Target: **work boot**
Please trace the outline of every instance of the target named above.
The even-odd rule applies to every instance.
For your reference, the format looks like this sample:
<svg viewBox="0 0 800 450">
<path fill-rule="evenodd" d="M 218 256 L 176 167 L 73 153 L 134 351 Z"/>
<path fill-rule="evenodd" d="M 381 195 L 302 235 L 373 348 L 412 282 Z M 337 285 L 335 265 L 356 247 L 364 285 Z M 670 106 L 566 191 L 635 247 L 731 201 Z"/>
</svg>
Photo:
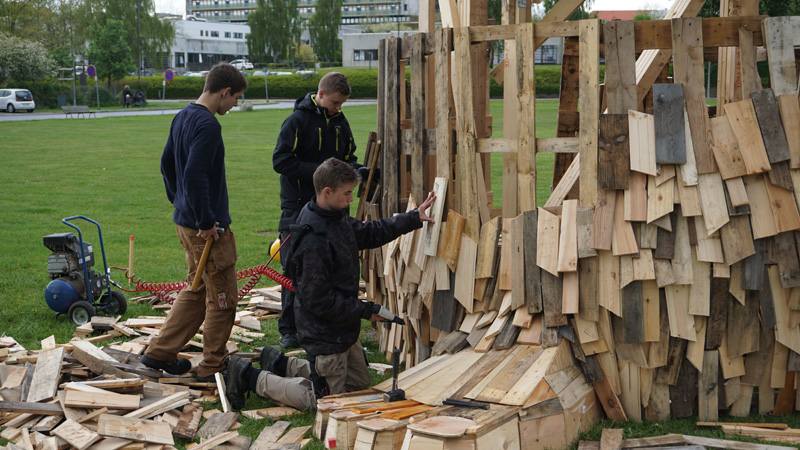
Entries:
<svg viewBox="0 0 800 450">
<path fill-rule="evenodd" d="M 229 361 L 226 379 L 226 390 L 225 394 L 234 409 L 239 410 L 245 406 L 245 396 L 249 390 L 249 385 L 248 381 L 245 377 L 245 371 L 251 367 L 251 363 L 236 356 L 232 356 Z"/>
<path fill-rule="evenodd" d="M 205 377 L 197 376 L 195 380 L 199 383 L 215 383 L 216 379 L 214 374 Z M 223 369 L 224 370 L 220 371 L 224 380 L 227 376 L 227 369 Z"/>
<path fill-rule="evenodd" d="M 288 349 L 293 348 L 297 348 L 300 346 L 299 341 L 296 334 L 286 334 L 281 336 L 280 342 L 280 346 Z"/>
<path fill-rule="evenodd" d="M 266 370 L 276 375 L 285 376 L 285 374 L 279 374 L 276 367 L 277 364 L 283 356 L 283 353 L 278 349 L 271 346 L 265 346 L 262 350 L 260 356 L 260 366 L 262 370 Z"/>
<path fill-rule="evenodd" d="M 178 358 L 172 361 L 162 361 L 151 358 L 144 354 L 139 361 L 146 366 L 155 369 L 162 370 L 170 374 L 179 375 L 188 372 L 191 368 L 191 363 L 188 359 L 182 358 Z"/>
</svg>

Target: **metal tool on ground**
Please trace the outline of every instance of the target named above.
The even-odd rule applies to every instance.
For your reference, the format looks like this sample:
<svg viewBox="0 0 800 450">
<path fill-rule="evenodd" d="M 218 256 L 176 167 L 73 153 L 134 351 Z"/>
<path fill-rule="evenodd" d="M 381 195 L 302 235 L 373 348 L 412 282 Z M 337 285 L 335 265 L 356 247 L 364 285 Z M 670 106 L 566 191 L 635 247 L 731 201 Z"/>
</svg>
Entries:
<svg viewBox="0 0 800 450">
<path fill-rule="evenodd" d="M 406 325 L 405 321 L 401 318 L 393 314 L 393 313 L 383 306 L 378 304 L 373 304 L 371 308 L 372 308 L 372 313 L 379 316 L 384 319 L 383 322 L 390 322 L 395 323 L 401 325 Z"/>
<path fill-rule="evenodd" d="M 466 401 L 449 398 L 441 402 L 444 405 L 473 408 L 487 409 L 487 410 L 491 407 L 487 404 Z"/>
<path fill-rule="evenodd" d="M 214 239 L 210 237 L 206 242 L 204 249 L 197 267 L 193 281 L 191 286 L 191 290 L 197 290 L 199 286 L 199 283 L 205 270 L 205 266 L 209 256 Z M 217 233 L 222 234 L 225 229 L 217 227 Z"/>
<path fill-rule="evenodd" d="M 397 384 L 398 384 L 399 367 L 400 359 L 400 350 L 396 348 L 393 352 L 393 378 L 392 389 L 383 395 L 384 402 L 393 402 L 398 401 L 405 400 L 405 394 L 404 390 L 398 388 Z"/>
<path fill-rule="evenodd" d="M 47 268 L 51 279 L 45 290 L 45 299 L 49 307 L 58 313 L 56 315 L 67 314 L 71 321 L 77 325 L 85 324 L 99 312 L 111 315 L 124 314 L 127 308 L 127 300 L 122 293 L 111 289 L 113 282 L 110 278 L 105 252 L 101 228 L 99 223 L 85 216 L 79 215 L 61 219 L 63 223 L 77 231 L 78 237 L 71 233 L 57 233 L 43 237 L 43 244 L 53 252 L 49 255 Z M 97 226 L 101 252 L 105 270 L 99 273 L 89 269 L 96 263 L 92 244 L 83 240 L 81 228 L 69 222 L 76 219 L 83 219 Z"/>
</svg>

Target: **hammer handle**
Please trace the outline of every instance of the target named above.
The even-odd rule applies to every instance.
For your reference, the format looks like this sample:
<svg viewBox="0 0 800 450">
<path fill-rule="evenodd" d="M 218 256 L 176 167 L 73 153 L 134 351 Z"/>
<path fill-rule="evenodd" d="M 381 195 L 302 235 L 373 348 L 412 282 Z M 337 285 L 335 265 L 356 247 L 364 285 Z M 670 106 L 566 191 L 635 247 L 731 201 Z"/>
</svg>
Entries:
<svg viewBox="0 0 800 450">
<path fill-rule="evenodd" d="M 399 368 L 400 356 L 401 350 L 397 349 L 393 349 L 393 390 L 397 389 L 397 384 Z"/>
<path fill-rule="evenodd" d="M 195 273 L 195 275 L 191 286 L 191 290 L 197 290 L 201 279 L 205 269 L 205 266 L 209 256 L 211 247 L 214 240 L 213 237 L 206 241 L 206 243 Z"/>
</svg>

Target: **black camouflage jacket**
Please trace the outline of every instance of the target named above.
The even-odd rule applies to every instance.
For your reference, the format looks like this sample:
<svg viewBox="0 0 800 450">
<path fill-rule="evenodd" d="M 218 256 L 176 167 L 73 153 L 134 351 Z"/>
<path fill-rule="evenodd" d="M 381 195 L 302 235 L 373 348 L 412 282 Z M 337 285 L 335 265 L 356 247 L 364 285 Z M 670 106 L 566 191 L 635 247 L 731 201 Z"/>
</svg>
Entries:
<svg viewBox="0 0 800 450">
<path fill-rule="evenodd" d="M 358 300 L 358 289 L 360 273 L 358 251 L 378 247 L 422 226 L 417 210 L 380 220 L 361 222 L 347 215 L 347 209 L 339 211 L 330 211 L 320 208 L 312 199 L 302 210 L 291 232 L 301 240 L 295 242 L 289 262 L 296 297 L 294 303 L 296 324 L 301 345 L 310 355 L 325 355 L 344 352 L 357 341 L 361 327 L 360 321 L 371 317 L 371 303 Z"/>
</svg>

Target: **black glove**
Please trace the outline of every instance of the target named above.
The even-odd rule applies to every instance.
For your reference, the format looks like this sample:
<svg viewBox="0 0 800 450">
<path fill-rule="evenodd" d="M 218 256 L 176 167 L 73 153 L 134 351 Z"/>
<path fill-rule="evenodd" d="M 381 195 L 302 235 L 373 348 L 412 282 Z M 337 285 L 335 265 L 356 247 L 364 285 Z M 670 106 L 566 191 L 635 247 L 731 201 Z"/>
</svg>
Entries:
<svg viewBox="0 0 800 450">
<path fill-rule="evenodd" d="M 370 167 L 363 166 L 359 168 L 358 167 L 357 172 L 362 181 L 366 182 L 369 176 L 370 171 Z M 380 172 L 378 168 L 372 168 L 373 174 L 373 180 L 377 180 L 380 179 Z"/>
</svg>

